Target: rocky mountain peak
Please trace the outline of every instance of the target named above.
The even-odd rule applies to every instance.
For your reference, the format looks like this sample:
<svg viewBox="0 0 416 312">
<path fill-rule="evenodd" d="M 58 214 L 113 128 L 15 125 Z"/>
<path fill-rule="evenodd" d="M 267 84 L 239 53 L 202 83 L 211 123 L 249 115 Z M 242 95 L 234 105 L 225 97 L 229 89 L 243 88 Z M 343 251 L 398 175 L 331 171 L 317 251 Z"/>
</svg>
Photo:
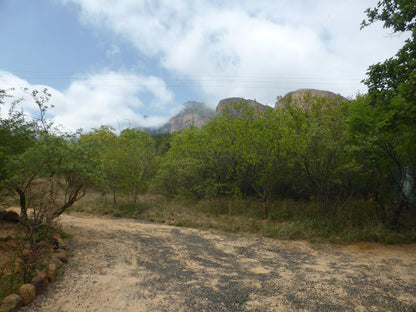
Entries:
<svg viewBox="0 0 416 312">
<path fill-rule="evenodd" d="M 227 109 L 233 118 L 240 116 L 242 114 L 242 110 L 244 106 L 250 106 L 254 108 L 256 112 L 264 111 L 265 110 L 269 107 L 258 102 L 254 100 L 251 100 L 237 97 L 233 97 L 231 98 L 227 98 L 219 101 L 219 102 L 216 109 L 216 115 L 220 115 L 223 114 Z M 243 107 L 239 108 L 234 107 L 234 104 L 241 105 Z"/>
<path fill-rule="evenodd" d="M 338 101 L 339 103 L 348 100 L 338 94 L 328 91 L 313 89 L 299 89 L 288 93 L 286 95 L 278 100 L 275 105 L 275 108 L 279 108 L 289 103 L 298 106 L 306 108 L 311 104 L 307 102 L 309 98 L 329 98 Z"/>
<path fill-rule="evenodd" d="M 182 130 L 189 127 L 194 126 L 200 128 L 211 119 L 215 116 L 214 110 L 208 107 L 204 103 L 193 101 L 189 101 L 184 104 L 184 108 L 176 115 L 170 119 L 167 126 L 170 133 Z"/>
</svg>

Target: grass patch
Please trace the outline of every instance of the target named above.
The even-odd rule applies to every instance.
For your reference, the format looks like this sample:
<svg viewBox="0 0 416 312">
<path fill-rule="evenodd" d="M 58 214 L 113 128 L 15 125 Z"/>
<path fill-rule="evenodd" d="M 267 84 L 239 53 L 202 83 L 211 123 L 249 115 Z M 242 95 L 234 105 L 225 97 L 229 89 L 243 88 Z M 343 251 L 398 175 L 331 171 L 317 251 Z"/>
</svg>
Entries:
<svg viewBox="0 0 416 312">
<path fill-rule="evenodd" d="M 114 215 L 116 217 L 122 217 L 138 219 L 178 226 L 202 229 L 211 229 L 231 233 L 252 233 L 278 239 L 286 239 L 307 240 L 313 242 L 328 242 L 340 244 L 347 244 L 362 241 L 389 243 L 412 242 L 416 241 L 416 230 L 412 227 L 393 232 L 384 226 L 376 217 L 376 208 L 373 203 L 358 201 L 353 202 L 341 209 L 331 209 L 336 212 L 322 217 L 315 202 L 298 202 L 290 200 L 278 200 L 270 203 L 270 216 L 268 220 L 262 220 L 262 203 L 251 199 L 235 199 L 231 201 L 227 199 L 196 200 L 175 199 L 171 200 L 162 196 L 149 194 L 141 196 L 135 204 L 124 197 L 115 205 L 101 196 L 92 194 L 70 210 Z"/>
</svg>

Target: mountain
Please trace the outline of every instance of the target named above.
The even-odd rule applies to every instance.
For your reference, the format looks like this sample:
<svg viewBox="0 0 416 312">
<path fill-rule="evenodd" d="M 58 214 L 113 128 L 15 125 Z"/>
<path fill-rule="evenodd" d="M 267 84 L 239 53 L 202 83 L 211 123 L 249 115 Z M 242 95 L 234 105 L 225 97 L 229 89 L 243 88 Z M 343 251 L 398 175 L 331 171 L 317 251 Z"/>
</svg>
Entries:
<svg viewBox="0 0 416 312">
<path fill-rule="evenodd" d="M 200 128 L 210 120 L 216 116 L 214 110 L 208 107 L 204 103 L 193 101 L 189 101 L 184 104 L 184 108 L 177 114 L 170 119 L 167 123 L 162 126 L 158 128 L 136 128 L 151 134 L 156 134 L 171 133 L 182 130 L 189 127 L 194 126 Z"/>
<path fill-rule="evenodd" d="M 250 106 L 253 107 L 256 112 L 264 111 L 270 107 L 257 102 L 257 101 L 253 100 L 249 100 L 242 98 L 237 97 L 233 97 L 231 98 L 227 98 L 219 101 L 219 102 L 216 108 L 216 115 L 220 115 L 223 114 L 228 109 L 231 115 L 233 118 L 240 116 L 242 112 L 244 107 Z M 234 104 L 242 105 L 243 107 L 234 107 Z"/>
<path fill-rule="evenodd" d="M 226 111 L 230 112 L 233 118 L 241 116 L 244 107 L 250 106 L 253 107 L 256 112 L 262 112 L 268 109 L 272 109 L 271 107 L 262 104 L 254 100 L 251 100 L 238 97 L 231 97 L 219 101 L 215 111 L 207 106 L 203 103 L 194 101 L 189 101 L 185 103 L 183 109 L 169 120 L 166 124 L 158 128 L 145 128 L 139 127 L 138 130 L 144 131 L 152 135 L 156 134 L 171 133 L 185 129 L 194 126 L 200 128 L 217 115 L 217 116 L 222 114 Z M 305 108 L 309 106 L 307 99 L 309 97 L 327 97 L 341 102 L 347 100 L 340 95 L 327 91 L 311 89 L 301 89 L 290 92 L 283 97 L 275 104 L 275 108 L 281 107 L 286 103 L 295 103 L 295 104 Z M 237 107 L 233 106 L 237 103 Z"/>
<path fill-rule="evenodd" d="M 168 124 L 170 133 L 182 130 L 189 127 L 194 126 L 200 128 L 215 116 L 214 111 L 203 103 L 193 101 L 189 101 L 184 104 L 184 108 L 178 114 L 171 118 Z"/>
<path fill-rule="evenodd" d="M 347 99 L 338 94 L 328 91 L 313 89 L 298 89 L 298 90 L 290 92 L 276 102 L 275 107 L 276 108 L 282 107 L 286 104 L 294 104 L 298 106 L 306 108 L 310 105 L 307 100 L 308 98 L 313 97 L 321 98 L 326 97 L 332 99 L 334 99 L 340 103 L 347 100 Z"/>
</svg>

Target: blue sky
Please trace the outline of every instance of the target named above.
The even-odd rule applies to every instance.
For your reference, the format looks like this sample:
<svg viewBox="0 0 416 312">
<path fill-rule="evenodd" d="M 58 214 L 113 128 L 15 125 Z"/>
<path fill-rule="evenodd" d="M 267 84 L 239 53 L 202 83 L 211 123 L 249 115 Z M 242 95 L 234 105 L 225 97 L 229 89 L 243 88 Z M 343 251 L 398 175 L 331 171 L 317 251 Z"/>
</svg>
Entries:
<svg viewBox="0 0 416 312">
<path fill-rule="evenodd" d="M 223 1 L 201 0 L 150 1 L 142 0 L 0 0 L 0 89 L 15 88 L 8 93 L 27 99 L 21 103 L 26 111 L 33 112 L 34 104 L 24 90 L 48 88 L 52 94 L 51 102 L 56 106 L 50 113 L 54 121 L 70 130 L 81 128 L 86 130 L 106 124 L 121 128 L 141 125 L 145 126 L 161 124 L 179 110 L 184 102 L 190 100 L 201 101 L 214 108 L 221 98 L 238 96 L 256 100 L 272 107 L 277 97 L 300 88 L 314 88 L 332 91 L 348 97 L 367 92 L 361 82 L 369 65 L 393 56 L 403 43 L 405 36 L 394 36 L 379 23 L 360 31 L 360 23 L 365 18 L 364 9 L 377 5 L 377 0 L 255 0 L 237 0 Z"/>
</svg>

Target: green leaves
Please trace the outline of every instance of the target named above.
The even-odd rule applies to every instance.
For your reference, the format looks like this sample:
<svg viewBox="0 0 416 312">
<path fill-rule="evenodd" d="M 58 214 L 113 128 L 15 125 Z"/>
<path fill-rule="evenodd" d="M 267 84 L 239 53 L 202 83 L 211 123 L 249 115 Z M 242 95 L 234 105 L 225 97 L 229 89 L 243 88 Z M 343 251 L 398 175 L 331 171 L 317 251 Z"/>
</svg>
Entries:
<svg viewBox="0 0 416 312">
<path fill-rule="evenodd" d="M 411 31 L 416 27 L 416 6 L 413 0 L 384 0 L 379 2 L 378 0 L 377 7 L 373 8 L 369 8 L 365 11 L 367 15 L 368 19 L 363 21 L 361 25 L 361 29 L 375 22 L 376 21 L 380 21 L 384 22 L 384 28 L 392 28 L 394 32 L 398 32 Z"/>
<path fill-rule="evenodd" d="M 281 169 L 291 162 L 297 142 L 294 136 L 295 132 L 289 126 L 285 119 L 272 109 L 257 112 L 254 108 L 240 103 L 235 103 L 234 111 L 240 111 L 239 116 L 225 113 L 209 122 L 203 129 L 190 128 L 174 136 L 171 148 L 163 159 L 156 179 L 160 184 L 167 185 L 169 180 L 171 186 L 168 188 L 172 194 L 177 195 L 186 191 L 199 197 L 224 196 L 239 196 L 243 193 L 255 194 L 266 203 L 269 199 L 272 186 Z M 267 208 L 264 215 L 267 216 Z"/>
<path fill-rule="evenodd" d="M 351 146 L 349 142 L 349 137 L 347 123 L 347 117 L 349 113 L 349 107 L 347 103 L 338 103 L 337 99 L 311 97 L 306 94 L 302 101 L 308 108 L 292 106 L 287 107 L 288 120 L 292 121 L 292 126 L 295 130 L 298 143 L 300 147 L 297 151 L 295 158 L 297 166 L 303 169 L 303 174 L 306 174 L 306 179 L 301 179 L 302 183 L 311 185 L 314 190 L 314 195 L 320 208 L 323 213 L 328 213 L 330 202 L 338 201 L 343 203 L 354 193 L 353 182 L 358 173 L 359 167 L 355 161 Z M 299 187 L 305 188 L 306 184 Z"/>
<path fill-rule="evenodd" d="M 388 28 L 392 28 L 394 32 L 400 32 L 411 31 L 410 37 L 396 55 L 382 63 L 378 63 L 370 66 L 367 73 L 367 78 L 363 82 L 368 86 L 370 99 L 372 105 L 386 105 L 394 98 L 398 96 L 404 98 L 413 107 L 416 101 L 416 33 L 416 3 L 412 0 L 385 0 L 378 2 L 377 7 L 366 11 L 368 17 L 368 21 L 363 21 L 362 28 L 376 21 L 380 21 L 384 22 L 384 27 Z M 415 121 L 415 113 L 409 118 Z"/>
</svg>

